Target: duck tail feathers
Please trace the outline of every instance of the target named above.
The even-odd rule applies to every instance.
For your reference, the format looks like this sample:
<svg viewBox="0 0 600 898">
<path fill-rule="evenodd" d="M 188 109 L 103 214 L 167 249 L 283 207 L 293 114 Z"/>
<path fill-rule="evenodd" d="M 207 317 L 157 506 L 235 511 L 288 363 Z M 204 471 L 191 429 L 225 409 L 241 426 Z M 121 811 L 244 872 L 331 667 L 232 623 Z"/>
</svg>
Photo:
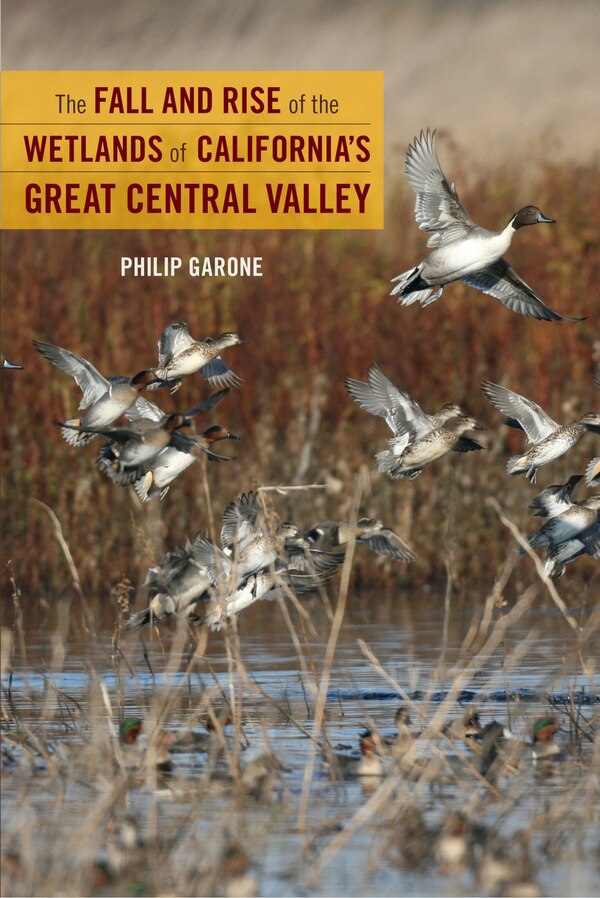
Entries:
<svg viewBox="0 0 600 898">
<path fill-rule="evenodd" d="M 506 468 L 508 475 L 515 476 L 527 472 L 531 466 L 526 455 L 514 456 L 508 460 Z"/>
<path fill-rule="evenodd" d="M 65 426 L 61 427 L 61 432 L 66 442 L 73 447 L 79 448 L 89 444 L 94 438 L 96 434 L 87 433 L 72 429 L 81 426 L 81 420 L 76 418 L 66 421 Z"/>
<path fill-rule="evenodd" d="M 406 306 L 418 302 L 423 306 L 430 305 L 442 296 L 443 287 L 429 284 L 421 277 L 421 272 L 424 264 L 422 263 L 406 272 L 397 276 L 392 281 L 395 285 L 391 291 L 390 295 L 396 296 L 399 303 Z"/>
</svg>

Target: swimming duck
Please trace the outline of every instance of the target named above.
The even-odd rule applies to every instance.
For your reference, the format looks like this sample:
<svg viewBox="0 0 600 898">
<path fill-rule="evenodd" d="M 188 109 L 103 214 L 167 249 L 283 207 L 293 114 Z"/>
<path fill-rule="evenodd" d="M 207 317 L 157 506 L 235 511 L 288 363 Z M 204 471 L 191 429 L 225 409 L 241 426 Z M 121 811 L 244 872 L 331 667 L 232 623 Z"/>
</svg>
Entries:
<svg viewBox="0 0 600 898">
<path fill-rule="evenodd" d="M 567 760 L 569 755 L 554 742 L 554 737 L 560 730 L 559 724 L 553 716 L 547 715 L 538 717 L 533 721 L 530 741 L 524 741 L 514 738 L 509 744 L 511 762 L 517 762 L 521 760 L 531 760 L 534 765 L 541 765 L 545 767 L 550 764 Z"/>
<path fill-rule="evenodd" d="M 157 770 L 168 772 L 172 770 L 172 764 L 170 756 L 170 749 L 176 737 L 171 733 L 156 729 L 152 735 L 148 745 L 143 745 L 138 739 L 144 732 L 144 724 L 142 720 L 137 718 L 127 718 L 119 725 L 119 742 L 125 767 L 137 767 L 145 754 L 150 748 L 154 751 Z"/>
<path fill-rule="evenodd" d="M 138 471 L 141 466 L 153 460 L 169 444 L 177 445 L 177 430 L 190 425 L 189 419 L 184 415 L 175 413 L 168 416 L 164 422 L 160 423 L 151 422 L 142 426 L 140 420 L 124 425 L 102 428 L 81 427 L 64 422 L 58 424 L 63 428 L 71 429 L 81 433 L 101 435 L 112 441 L 112 464 L 118 474 L 131 470 Z"/>
<path fill-rule="evenodd" d="M 450 451 L 465 452 L 480 450 L 485 448 L 475 440 L 464 435 L 469 429 L 483 430 L 487 429 L 472 417 L 464 417 L 454 424 L 452 429 L 439 427 L 420 438 L 415 438 L 415 431 L 408 429 L 389 441 L 390 448 L 376 454 L 378 470 L 393 479 L 404 477 L 412 479 L 420 475 L 425 466 L 442 457 Z"/>
<path fill-rule="evenodd" d="M 382 521 L 369 518 L 360 518 L 354 526 L 347 522 L 335 521 L 327 521 L 319 522 L 304 534 L 305 537 L 312 547 L 324 551 L 329 551 L 340 548 L 344 550 L 353 534 L 357 543 L 364 545 L 376 554 L 404 561 L 412 561 L 416 556 L 410 547 L 390 528 L 385 526 Z"/>
<path fill-rule="evenodd" d="M 479 758 L 479 771 L 481 775 L 491 780 L 495 778 L 498 766 L 496 762 L 500 759 L 504 763 L 507 759 L 502 754 L 501 747 L 507 743 L 511 745 L 515 738 L 512 731 L 499 722 L 494 720 L 485 726 L 481 733 L 481 743 L 477 750 Z"/>
<path fill-rule="evenodd" d="M 359 742 L 359 753 L 353 752 L 329 751 L 324 754 L 325 766 L 335 775 L 340 775 L 344 778 L 367 777 L 381 778 L 385 772 L 381 759 L 378 754 L 379 748 L 379 740 L 371 729 L 366 729 L 360 733 Z"/>
<path fill-rule="evenodd" d="M 542 320 L 582 320 L 568 318 L 549 308 L 516 273 L 502 256 L 509 248 L 516 231 L 525 226 L 554 222 L 533 205 L 525 206 L 513 215 L 503 230 L 495 232 L 476 226 L 458 197 L 454 187 L 442 172 L 435 146 L 436 131 L 426 130 L 409 147 L 404 168 L 410 185 L 416 194 L 415 217 L 420 228 L 432 233 L 427 245 L 434 248 L 422 263 L 393 279 L 395 286 L 391 292 L 403 306 L 418 302 L 424 307 L 439 299 L 446 284 L 459 280 L 498 299 L 510 309 L 520 314 Z"/>
<path fill-rule="evenodd" d="M 407 707 L 401 706 L 395 711 L 394 721 L 396 728 L 396 732 L 394 735 L 381 737 L 379 742 L 378 749 L 381 754 L 388 754 L 396 758 L 405 755 L 408 750 L 412 747 L 414 741 L 412 733 L 410 729 L 411 720 Z"/>
<path fill-rule="evenodd" d="M 524 473 L 531 482 L 535 484 L 538 467 L 555 460 L 565 453 L 580 440 L 587 430 L 600 434 L 600 413 L 586 413 L 573 424 L 559 425 L 553 421 L 541 407 L 531 400 L 502 386 L 489 382 L 483 382 L 482 387 L 483 391 L 492 404 L 507 416 L 509 426 L 524 430 L 531 448 L 521 455 L 510 458 L 507 464 L 507 471 L 512 477 Z"/>
<path fill-rule="evenodd" d="M 73 377 L 84 394 L 78 408 L 86 410 L 80 418 L 70 419 L 62 426 L 62 435 L 69 444 L 76 447 L 85 446 L 97 435 L 97 431 L 109 426 L 135 405 L 140 416 L 151 416 L 157 407 L 139 394 L 154 380 L 154 375 L 149 371 L 141 371 L 132 378 L 118 376 L 106 378 L 88 361 L 70 351 L 46 342 L 34 340 L 33 344 L 37 351 L 58 368 Z"/>
<path fill-rule="evenodd" d="M 152 370 L 155 376 L 155 382 L 150 385 L 149 390 L 169 385 L 171 394 L 180 388 L 182 377 L 199 371 L 208 382 L 219 387 L 237 387 L 242 381 L 221 358 L 220 353 L 228 347 L 247 343 L 234 333 L 225 333 L 215 339 L 207 338 L 202 341 L 196 341 L 190 336 L 187 324 L 181 321 L 166 327 L 158 343 L 158 367 Z"/>
<path fill-rule="evenodd" d="M 396 438 L 401 432 L 409 427 L 416 440 L 441 427 L 450 419 L 456 417 L 467 417 L 457 403 L 446 403 L 435 415 L 427 415 L 421 408 L 406 392 L 399 389 L 386 377 L 376 363 L 372 363 L 368 370 L 366 383 L 346 377 L 344 384 L 352 398 L 367 412 L 384 418 Z"/>
<path fill-rule="evenodd" d="M 478 740 L 482 738 L 483 730 L 480 720 L 480 716 L 477 705 L 471 704 L 465 708 L 461 718 L 446 723 L 442 728 L 442 733 L 452 739 L 459 739 Z"/>
</svg>

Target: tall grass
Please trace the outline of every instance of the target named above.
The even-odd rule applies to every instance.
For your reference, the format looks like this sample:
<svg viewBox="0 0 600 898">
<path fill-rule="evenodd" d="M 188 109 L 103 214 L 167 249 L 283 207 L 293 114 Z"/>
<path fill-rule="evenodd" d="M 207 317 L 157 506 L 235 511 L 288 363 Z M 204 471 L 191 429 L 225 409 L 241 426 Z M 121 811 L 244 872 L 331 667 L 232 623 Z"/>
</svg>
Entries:
<svg viewBox="0 0 600 898">
<path fill-rule="evenodd" d="M 524 531 L 532 529 L 527 506 L 536 491 L 523 479 L 506 477 L 504 459 L 522 446 L 523 436 L 507 430 L 478 387 L 483 379 L 500 382 L 536 400 L 561 422 L 599 406 L 591 371 L 600 358 L 596 291 L 600 276 L 600 180 L 595 166 L 570 169 L 548 165 L 526 187 L 501 170 L 469 182 L 457 157 L 449 163 L 471 215 L 484 226 L 499 227 L 523 202 L 532 201 L 559 223 L 520 232 L 509 254 L 513 265 L 550 305 L 566 314 L 589 316 L 583 324 L 536 322 L 511 313 L 496 301 L 460 284 L 451 285 L 433 308 L 400 308 L 388 295 L 391 278 L 423 257 L 425 240 L 412 219 L 413 196 L 403 182 L 391 187 L 384 232 L 7 232 L 2 245 L 3 350 L 26 370 L 2 373 L 2 522 L 6 553 L 24 595 L 42 599 L 70 590 L 70 574 L 46 512 L 33 499 L 48 505 L 59 521 L 87 600 L 105 602 L 111 586 L 126 575 L 138 586 L 146 569 L 161 553 L 209 524 L 199 462 L 174 483 L 164 502 L 144 505 L 103 478 L 93 465 L 95 445 L 78 452 L 67 447 L 53 422 L 74 416 L 81 395 L 71 379 L 49 365 L 30 345 L 33 338 L 50 341 L 86 357 L 105 374 L 130 374 L 156 363 L 156 340 L 166 324 L 185 319 L 196 338 L 235 329 L 251 345 L 227 351 L 227 360 L 244 381 L 205 421 L 221 421 L 241 437 L 235 461 L 207 466 L 216 517 L 238 491 L 257 485 L 299 482 L 325 483 L 326 489 L 277 497 L 275 511 L 308 527 L 317 520 L 350 514 L 353 476 L 365 465 L 370 475 L 360 512 L 383 518 L 413 545 L 419 557 L 411 567 L 394 567 L 394 585 L 445 582 L 448 570 L 463 595 L 485 592 L 510 539 L 485 500 L 492 495 Z M 389 437 L 384 422 L 361 411 L 345 393 L 343 377 L 363 378 L 372 360 L 428 410 L 455 399 L 489 426 L 488 452 L 454 457 L 430 468 L 415 482 L 392 482 L 376 473 L 373 455 Z M 252 279 L 120 278 L 120 255 L 261 255 L 265 277 Z M 540 471 L 539 488 L 581 470 L 598 448 L 588 435 L 567 457 Z M 172 399 L 165 390 L 155 395 L 166 410 L 187 408 L 209 393 L 206 384 L 195 374 Z M 599 583 L 593 562 L 585 559 L 567 571 L 564 596 L 580 596 L 588 583 Z M 354 568 L 355 583 L 389 583 L 390 565 L 359 555 Z M 511 581 L 517 588 L 532 579 L 531 563 L 523 560 Z"/>
</svg>

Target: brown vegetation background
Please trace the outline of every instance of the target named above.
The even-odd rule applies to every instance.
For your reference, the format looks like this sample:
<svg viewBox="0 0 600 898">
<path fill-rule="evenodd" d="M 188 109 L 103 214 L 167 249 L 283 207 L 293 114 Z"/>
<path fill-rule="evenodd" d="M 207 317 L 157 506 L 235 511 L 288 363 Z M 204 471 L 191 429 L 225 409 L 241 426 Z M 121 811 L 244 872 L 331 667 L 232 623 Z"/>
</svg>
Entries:
<svg viewBox="0 0 600 898">
<path fill-rule="evenodd" d="M 75 416 L 81 393 L 70 378 L 47 363 L 30 345 L 33 338 L 48 340 L 86 357 L 105 374 L 129 374 L 156 363 L 156 342 L 163 327 L 185 319 L 196 338 L 236 329 L 250 345 L 227 350 L 227 360 L 244 381 L 200 426 L 220 420 L 242 437 L 241 443 L 220 444 L 237 452 L 237 461 L 207 466 L 215 515 L 240 491 L 259 485 L 323 483 L 328 489 L 273 496 L 276 513 L 308 527 L 318 520 L 347 515 L 357 473 L 366 464 L 370 473 L 370 493 L 363 496 L 362 513 L 384 518 L 412 544 L 420 557 L 409 569 L 359 554 L 357 586 L 435 583 L 445 578 L 448 563 L 462 595 L 481 596 L 491 585 L 511 539 L 485 500 L 492 495 L 526 532 L 534 527 L 527 506 L 538 490 L 581 470 L 598 449 L 598 438 L 588 434 L 567 457 L 540 470 L 537 488 L 505 474 L 506 455 L 519 451 L 524 436 L 508 430 L 480 390 L 481 380 L 498 381 L 538 401 L 558 422 L 573 420 L 599 403 L 592 374 L 598 360 L 597 285 L 600 274 L 600 184 L 596 167 L 542 166 L 523 195 L 507 171 L 495 169 L 463 189 L 462 165 L 443 138 L 440 152 L 475 220 L 496 227 L 525 201 L 534 201 L 559 223 L 520 232 L 509 253 L 516 270 L 562 313 L 589 316 L 582 324 L 536 322 L 511 313 L 498 302 L 458 284 L 446 288 L 443 298 L 429 309 L 399 307 L 389 295 L 389 279 L 422 257 L 424 238 L 412 219 L 412 194 L 402 183 L 392 189 L 385 232 L 237 232 L 6 232 L 3 249 L 3 347 L 26 370 L 2 373 L 3 427 L 2 507 L 5 555 L 26 595 L 49 595 L 68 587 L 69 575 L 46 513 L 31 500 L 37 498 L 55 510 L 87 593 L 103 599 L 122 574 L 138 582 L 160 553 L 209 526 L 200 464 L 194 465 L 175 483 L 164 501 L 141 504 L 101 476 L 92 463 L 98 444 L 79 451 L 69 448 L 52 422 Z M 419 480 L 392 482 L 376 473 L 373 455 L 389 437 L 385 422 L 363 413 L 346 394 L 343 377 L 363 378 L 372 360 L 428 410 L 455 399 L 488 425 L 486 454 L 456 455 L 429 468 Z M 120 255 L 262 255 L 263 279 L 120 278 Z M 175 398 L 162 391 L 153 395 L 166 410 L 186 408 L 207 395 L 207 384 L 197 375 L 186 379 Z M 585 559 L 569 569 L 561 585 L 565 598 L 580 596 L 583 584 L 598 584 L 597 564 Z M 523 559 L 512 582 L 517 587 L 535 579 L 530 561 Z M 305 470 L 299 470 L 303 448 L 313 440 Z"/>
<path fill-rule="evenodd" d="M 480 597 L 489 587 L 511 539 L 484 500 L 493 495 L 526 532 L 534 526 L 526 507 L 537 489 L 504 473 L 506 456 L 521 449 L 523 436 L 508 432 L 478 387 L 484 378 L 500 382 L 540 402 L 558 421 L 568 421 L 599 405 L 592 374 L 600 354 L 597 318 L 600 200 L 596 98 L 600 59 L 596 50 L 600 7 L 594 0 L 531 2 L 330 2 L 180 1 L 176 13 L 164 2 L 77 2 L 69 0 L 4 0 L 3 60 L 6 68 L 383 68 L 386 88 L 386 228 L 382 233 L 354 232 L 5 232 L 2 249 L 2 350 L 26 369 L 2 374 L 3 591 L 11 569 L 31 602 L 69 589 L 69 574 L 47 515 L 32 499 L 47 503 L 59 518 L 87 593 L 105 602 L 111 585 L 124 574 L 138 583 L 158 555 L 209 524 L 199 464 L 187 471 L 161 503 L 140 504 L 105 480 L 92 465 L 96 444 L 79 452 L 69 449 L 52 421 L 74 416 L 81 395 L 72 380 L 34 353 L 32 338 L 47 340 L 85 356 L 103 372 L 130 374 L 155 362 L 157 337 L 167 324 L 183 318 L 197 338 L 237 329 L 250 345 L 229 350 L 226 358 L 245 381 L 206 421 L 221 420 L 242 437 L 241 444 L 224 444 L 238 461 L 207 467 L 215 515 L 238 492 L 260 484 L 325 483 L 328 489 L 273 497 L 276 513 L 304 525 L 348 513 L 356 472 L 367 465 L 371 492 L 363 497 L 362 510 L 398 528 L 420 556 L 410 568 L 358 553 L 356 586 L 419 587 L 445 579 L 448 568 L 461 595 Z M 559 223 L 520 232 L 509 256 L 516 268 L 550 305 L 565 313 L 589 316 L 583 324 L 534 322 L 508 312 L 501 304 L 459 284 L 447 288 L 441 301 L 429 309 L 401 308 L 388 296 L 391 278 L 423 257 L 425 239 L 412 220 L 413 197 L 401 172 L 407 142 L 427 125 L 438 127 L 441 160 L 474 218 L 484 226 L 499 228 L 523 203 L 534 202 Z M 344 392 L 343 377 L 363 378 L 372 360 L 429 411 L 448 400 L 459 401 L 489 426 L 488 452 L 437 463 L 416 482 L 392 482 L 377 475 L 373 456 L 389 437 L 385 424 L 361 411 Z M 265 275 L 262 279 L 121 279 L 120 255 L 216 255 L 262 255 Z M 598 453 L 598 439 L 588 434 L 567 458 L 540 470 L 538 487 L 561 481 Z M 559 587 L 566 598 L 578 601 L 586 585 L 598 587 L 597 565 L 586 559 L 569 568 Z M 206 385 L 195 375 L 173 400 L 163 391 L 157 395 L 165 409 L 184 408 L 206 395 Z M 530 561 L 522 560 L 511 583 L 518 588 L 534 578 Z"/>
</svg>

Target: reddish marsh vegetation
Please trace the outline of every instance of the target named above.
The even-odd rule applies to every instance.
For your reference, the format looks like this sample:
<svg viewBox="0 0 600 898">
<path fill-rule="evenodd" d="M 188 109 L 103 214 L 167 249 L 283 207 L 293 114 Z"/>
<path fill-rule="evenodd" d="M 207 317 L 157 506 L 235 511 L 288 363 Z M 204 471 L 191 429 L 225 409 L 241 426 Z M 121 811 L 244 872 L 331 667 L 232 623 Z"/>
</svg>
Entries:
<svg viewBox="0 0 600 898">
<path fill-rule="evenodd" d="M 166 324 L 184 319 L 197 339 L 233 329 L 251 344 L 228 351 L 231 364 L 245 381 L 204 421 L 224 423 L 243 439 L 235 445 L 237 461 L 207 466 L 211 498 L 216 516 L 237 492 L 258 485 L 317 483 L 328 488 L 274 497 L 275 512 L 308 527 L 320 518 L 343 517 L 349 510 L 354 476 L 365 464 L 372 477 L 360 513 L 383 518 L 411 543 L 419 557 L 410 568 L 364 558 L 356 559 L 357 583 L 418 584 L 445 579 L 448 569 L 464 594 L 487 591 L 512 539 L 485 500 L 492 495 L 522 530 L 534 530 L 527 506 L 537 491 L 521 478 L 506 477 L 505 458 L 522 448 L 523 435 L 509 431 L 479 389 L 482 379 L 501 383 L 536 400 L 558 421 L 570 421 L 600 405 L 592 374 L 600 352 L 596 303 L 600 269 L 600 193 L 597 167 L 570 169 L 547 166 L 526 187 L 502 170 L 470 184 L 456 157 L 451 168 L 472 217 L 484 226 L 500 227 L 524 201 L 533 201 L 559 222 L 552 227 L 526 229 L 508 255 L 521 276 L 554 308 L 566 314 L 589 316 L 583 324 L 536 322 L 509 312 L 500 303 L 460 284 L 452 284 L 432 308 L 401 308 L 388 296 L 391 277 L 422 258 L 425 240 L 412 221 L 413 196 L 406 184 L 392 185 L 385 232 L 17 232 L 5 234 L 2 266 L 3 350 L 26 370 L 3 373 L 2 483 L 5 554 L 24 593 L 50 594 L 67 588 L 70 576 L 47 513 L 33 499 L 46 503 L 59 519 L 86 594 L 104 596 L 123 573 L 136 583 L 161 551 L 209 526 L 201 464 L 193 465 L 172 487 L 164 501 L 143 505 L 102 477 L 93 464 L 94 447 L 77 451 L 65 445 L 53 421 L 73 417 L 81 395 L 73 381 L 34 352 L 31 339 L 46 340 L 85 356 L 105 374 L 130 374 L 156 363 L 156 340 Z M 362 412 L 345 393 L 343 377 L 363 378 L 373 360 L 428 411 L 455 400 L 490 428 L 484 439 L 490 450 L 436 463 L 414 482 L 392 482 L 377 473 L 373 456 L 390 436 L 384 422 Z M 263 278 L 120 278 L 120 255 L 169 256 L 263 256 Z M 539 489 L 581 471 L 597 450 L 597 437 L 588 434 L 570 454 L 539 472 Z M 172 398 L 165 389 L 154 396 L 166 411 L 191 406 L 209 393 L 205 382 L 194 374 Z M 566 599 L 598 580 L 597 564 L 586 558 L 570 568 L 560 587 Z M 518 586 L 535 579 L 530 561 L 521 561 L 512 580 Z"/>
</svg>

